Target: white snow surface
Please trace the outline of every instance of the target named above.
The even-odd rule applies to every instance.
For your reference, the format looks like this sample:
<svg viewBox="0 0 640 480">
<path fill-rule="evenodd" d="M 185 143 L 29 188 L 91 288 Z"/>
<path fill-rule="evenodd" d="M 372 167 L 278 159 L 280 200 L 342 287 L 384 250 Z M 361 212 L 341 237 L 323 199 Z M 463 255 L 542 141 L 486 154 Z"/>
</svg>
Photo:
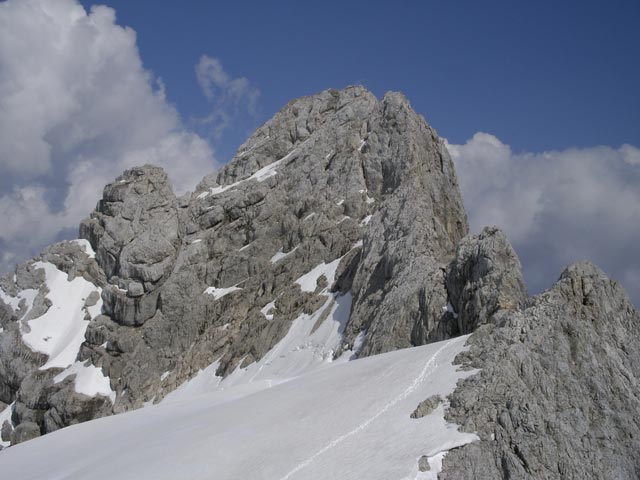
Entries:
<svg viewBox="0 0 640 480">
<path fill-rule="evenodd" d="M 293 253 L 297 250 L 299 246 L 294 247 L 291 251 L 285 253 L 281 248 L 276 254 L 274 254 L 270 261 L 273 265 L 274 264 L 278 262 L 280 260 L 287 257 L 288 256 Z"/>
<path fill-rule="evenodd" d="M 248 248 L 250 248 L 253 244 L 255 242 L 250 242 L 249 244 L 245 245 L 238 250 L 239 251 L 243 251 Z"/>
<path fill-rule="evenodd" d="M 299 284 L 303 292 L 314 292 L 316 288 L 318 279 L 323 275 L 326 277 L 328 285 L 331 286 L 334 282 L 336 271 L 342 258 L 341 257 L 329 263 L 323 263 L 317 266 L 308 273 L 303 275 L 294 282 Z"/>
<path fill-rule="evenodd" d="M 45 314 L 27 322 L 30 332 L 26 328 L 22 328 L 22 338 L 25 344 L 35 351 L 43 353 L 49 356 L 48 361 L 39 369 L 43 370 L 56 367 L 65 368 L 74 362 L 84 338 L 89 321 L 84 319 L 85 315 L 84 303 L 86 298 L 94 291 L 101 293 L 101 289 L 83 278 L 77 277 L 69 282 L 67 274 L 57 269 L 53 264 L 46 262 L 35 262 L 35 267 L 44 269 L 46 277 L 46 284 L 49 291 L 46 295 L 52 304 Z M 92 319 L 101 313 L 102 302 L 100 298 L 95 306 L 87 308 Z"/>
<path fill-rule="evenodd" d="M 86 365 L 82 362 L 76 362 L 54 377 L 54 382 L 58 383 L 62 381 L 70 375 L 75 375 L 74 384 L 74 388 L 76 392 L 92 397 L 99 395 L 109 397 L 112 403 L 116 400 L 116 393 L 111 389 L 109 377 L 106 377 L 103 373 L 102 368 L 98 368 L 93 365 Z"/>
<path fill-rule="evenodd" d="M 323 479 L 358 480 L 418 479 L 435 478 L 443 455 L 450 449 L 477 440 L 476 435 L 459 432 L 456 426 L 445 422 L 443 405 L 422 419 L 411 419 L 410 414 L 421 401 L 435 394 L 448 395 L 458 380 L 473 373 L 458 371 L 451 362 L 463 348 L 467 337 L 460 338 L 343 363 L 337 362 L 268 388 L 263 384 L 244 383 L 225 388 L 215 375 L 216 364 L 212 365 L 197 390 L 139 410 L 72 426 L 8 449 L 0 454 L 3 476 L 25 480 L 48 478 L 83 479 L 173 479 L 177 478 L 230 480 L 255 478 L 279 480 L 318 480 Z M 418 458 L 428 455 L 433 471 L 418 473 Z"/>
<path fill-rule="evenodd" d="M 275 315 L 268 313 L 275 308 L 275 299 L 267 304 L 261 309 L 261 313 L 264 315 L 267 320 L 272 320 L 274 316 Z"/>
<path fill-rule="evenodd" d="M 89 241 L 85 239 L 75 239 L 70 241 L 72 242 L 70 243 L 74 243 L 80 246 L 89 257 L 94 258 L 95 258 L 95 252 L 92 247 Z"/>
<path fill-rule="evenodd" d="M 220 288 L 212 287 L 208 287 L 202 294 L 208 294 L 213 295 L 214 299 L 216 300 L 228 294 L 238 290 L 241 290 L 242 288 L 235 286 Z"/>
<path fill-rule="evenodd" d="M 361 225 L 363 226 L 368 225 L 372 218 L 372 215 L 368 215 L 361 221 Z"/>
</svg>

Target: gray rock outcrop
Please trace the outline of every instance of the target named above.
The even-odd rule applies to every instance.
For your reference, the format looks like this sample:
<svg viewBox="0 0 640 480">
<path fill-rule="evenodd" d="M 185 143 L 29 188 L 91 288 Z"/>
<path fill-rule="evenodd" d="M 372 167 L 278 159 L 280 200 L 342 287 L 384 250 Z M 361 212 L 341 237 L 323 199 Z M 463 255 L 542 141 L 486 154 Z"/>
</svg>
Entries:
<svg viewBox="0 0 640 480">
<path fill-rule="evenodd" d="M 456 244 L 468 231 L 467 219 L 461 200 L 452 162 L 444 145 L 422 119 L 410 109 L 404 97 L 395 93 L 384 97 L 382 110 L 368 122 L 363 165 L 368 190 L 378 204 L 364 235 L 362 257 L 353 281 L 354 304 L 347 330 L 347 342 L 362 330 L 366 332 L 361 354 L 369 355 L 446 338 L 454 334 L 451 316 L 446 312 L 447 295 L 443 268 L 455 252 Z"/>
<path fill-rule="evenodd" d="M 0 402 L 14 403 L 13 426 L 29 421 L 39 425 L 42 433 L 95 416 L 124 411 L 161 398 L 203 368 L 219 359 L 219 376 L 262 358 L 287 332 L 293 320 L 303 312 L 311 314 L 325 304 L 324 288 L 352 296 L 351 313 L 344 334 L 343 349 L 352 348 L 358 336 L 363 356 L 449 337 L 458 333 L 457 321 L 447 307 L 446 267 L 468 227 L 452 162 L 442 141 L 399 93 L 389 93 L 380 101 L 361 86 L 329 91 L 291 101 L 242 145 L 234 159 L 216 174 L 205 177 L 193 193 L 177 199 L 163 170 L 148 165 L 130 170 L 105 187 L 102 200 L 80 227 L 80 235 L 95 249 L 95 260 L 56 259 L 55 265 L 72 275 L 82 275 L 102 289 L 102 314 L 90 320 L 77 360 L 101 369 L 117 396 L 113 407 L 103 397 L 85 398 L 74 391 L 71 379 L 56 383 L 51 380 L 60 370 L 37 371 L 47 359 L 22 344 L 17 319 L 22 313 L 0 303 L 0 322 L 17 326 L 5 329 L 0 349 Z M 39 272 L 27 261 L 15 281 L 7 276 L 1 288 L 10 296 L 27 286 L 26 272 Z M 318 276 L 315 291 L 303 291 L 296 280 L 324 263 L 333 272 Z M 268 304 L 274 305 L 268 316 L 261 310 Z M 37 316 L 48 308 L 44 303 L 41 309 L 28 314 Z M 215 293 L 226 288 L 224 296 Z"/>
<path fill-rule="evenodd" d="M 439 395 L 435 395 L 428 398 L 421 402 L 411 414 L 409 418 L 421 418 L 426 416 L 433 412 L 443 401 L 442 397 Z"/>
<path fill-rule="evenodd" d="M 353 293 L 353 306 L 344 346 L 349 347 L 360 332 L 366 332 L 362 356 L 422 342 L 456 326 L 446 311 L 447 298 L 444 268 L 454 253 L 456 242 L 467 232 L 467 223 L 451 161 L 441 140 L 400 94 L 388 94 L 380 101 L 360 86 L 339 91 L 331 90 L 291 102 L 245 142 L 234 159 L 215 176 L 206 177 L 192 195 L 173 201 L 168 194 L 156 195 L 148 205 L 160 204 L 172 231 L 163 233 L 179 251 L 174 256 L 168 246 L 155 261 L 173 261 L 171 270 L 149 288 L 144 277 L 117 269 L 125 263 L 114 246 L 123 243 L 100 239 L 114 221 L 122 228 L 124 205 L 140 201 L 125 190 L 138 182 L 151 183 L 162 193 L 167 189 L 147 167 L 128 173 L 105 189 L 105 198 L 80 231 L 92 244 L 113 286 L 104 289 L 105 314 L 90 325 L 80 358 L 102 368 L 111 379 L 122 379 L 122 384 L 113 385 L 118 394 L 117 410 L 125 410 L 162 396 L 216 359 L 221 359 L 220 375 L 259 359 L 286 333 L 291 323 L 302 311 L 314 311 L 323 304 L 317 294 L 302 292 L 294 281 L 319 265 L 338 261 L 333 289 Z M 202 293 L 207 289 L 237 288 L 220 299 Z M 274 319 L 267 319 L 260 309 L 275 300 Z M 396 311 L 396 324 L 385 324 L 384 311 Z M 133 234 L 144 245 L 152 237 Z M 139 284 L 143 284 L 145 293 L 141 297 Z"/>
<path fill-rule="evenodd" d="M 446 284 L 451 304 L 457 318 L 460 334 L 472 333 L 481 325 L 487 323 L 498 310 L 517 310 L 525 304 L 528 298 L 521 270 L 520 262 L 503 232 L 494 227 L 487 227 L 478 235 L 472 235 L 464 238 L 458 245 L 455 259 L 448 266 L 446 274 Z"/>
<path fill-rule="evenodd" d="M 68 425 L 156 402 L 217 360 L 221 377 L 261 359 L 286 335 L 293 321 L 302 314 L 312 315 L 338 297 L 350 300 L 348 317 L 341 326 L 342 344 L 334 355 L 366 356 L 472 333 L 470 350 L 458 358 L 468 367 L 482 370 L 460 383 L 449 400 L 448 418 L 480 436 L 481 440 L 448 452 L 440 478 L 632 478 L 640 472 L 638 430 L 640 353 L 638 349 L 639 318 L 621 288 L 589 263 L 571 265 L 551 289 L 532 299 L 527 296 L 518 259 L 502 231 L 490 226 L 477 235 L 470 235 L 452 162 L 443 142 L 399 93 L 388 93 L 380 101 L 362 87 L 351 87 L 293 100 L 255 132 L 219 172 L 206 176 L 193 192 L 176 199 L 164 170 L 151 166 L 132 168 L 105 187 L 102 200 L 80 227 L 80 235 L 95 251 L 95 258 L 76 242 L 60 242 L 0 280 L 0 407 L 11 408 L 11 421 L 2 425 L 2 437 L 17 443 Z M 51 263 L 71 280 L 80 276 L 92 286 L 77 307 L 86 313 L 86 331 L 74 363 L 105 376 L 113 395 L 78 393 L 73 375 L 56 379 L 63 368 L 43 368 L 49 357 L 33 350 L 23 341 L 30 322 L 54 308 L 39 261 Z M 438 407 L 442 399 L 430 398 L 421 403 L 413 414 L 417 419 Z M 306 283 L 300 280 L 317 269 L 322 272 Z M 102 312 L 90 314 L 89 310 L 102 304 Z M 424 456 L 420 469 L 430 465 Z"/>
<path fill-rule="evenodd" d="M 11 435 L 11 444 L 14 445 L 39 437 L 41 433 L 39 425 L 33 422 L 28 421 L 22 423 L 16 427 L 13 431 Z"/>
<path fill-rule="evenodd" d="M 103 291 L 105 312 L 117 323 L 130 326 L 141 325 L 155 314 L 158 306 L 159 288 L 172 272 L 180 246 L 178 211 L 177 201 L 165 172 L 159 167 L 146 166 L 129 170 L 105 187 L 102 199 L 91 217 L 80 224 L 80 237 L 89 240 L 96 253 L 96 260 L 103 270 L 110 286 Z"/>
<path fill-rule="evenodd" d="M 470 350 L 461 355 L 460 361 L 469 366 L 482 369 L 479 373 L 462 381 L 450 398 L 449 419 L 462 425 L 464 430 L 477 432 L 481 440 L 450 451 L 445 458 L 441 479 L 555 479 L 578 478 L 603 479 L 635 479 L 640 475 L 640 336 L 640 317 L 619 284 L 608 279 L 602 271 L 587 261 L 569 266 L 552 288 L 535 297 L 521 310 L 504 309 L 496 312 L 491 323 L 481 326 L 470 339 Z"/>
</svg>

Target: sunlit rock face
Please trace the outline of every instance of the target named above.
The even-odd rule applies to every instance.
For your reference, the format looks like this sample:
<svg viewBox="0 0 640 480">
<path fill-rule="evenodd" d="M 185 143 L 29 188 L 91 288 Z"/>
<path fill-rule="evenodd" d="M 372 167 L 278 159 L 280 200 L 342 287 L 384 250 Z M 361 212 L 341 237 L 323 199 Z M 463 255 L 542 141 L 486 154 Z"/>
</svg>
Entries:
<svg viewBox="0 0 640 480">
<path fill-rule="evenodd" d="M 624 476 L 640 469 L 637 457 L 639 432 L 633 412 L 638 412 L 638 316 L 621 289 L 588 262 L 570 266 L 550 290 L 534 298 L 528 297 L 517 256 L 502 231 L 488 226 L 478 235 L 470 235 L 452 162 L 443 142 L 399 93 L 387 93 L 380 101 L 362 87 L 349 87 L 291 101 L 242 145 L 232 161 L 215 174 L 206 175 L 194 192 L 177 198 L 163 169 L 148 165 L 130 169 L 105 187 L 102 199 L 80 226 L 80 240 L 56 244 L 0 280 L 0 419 L 3 445 L 25 441 L 68 425 L 141 407 L 182 393 L 189 379 L 209 390 L 223 385 L 275 385 L 335 362 L 343 362 L 469 334 L 470 347 L 457 360 L 481 372 L 462 380 L 448 399 L 439 397 L 423 414 L 445 403 L 449 417 L 480 440 L 422 459 L 421 468 L 437 463 L 443 478 L 548 478 Z M 612 452 L 612 460 L 594 465 L 590 453 Z"/>
</svg>

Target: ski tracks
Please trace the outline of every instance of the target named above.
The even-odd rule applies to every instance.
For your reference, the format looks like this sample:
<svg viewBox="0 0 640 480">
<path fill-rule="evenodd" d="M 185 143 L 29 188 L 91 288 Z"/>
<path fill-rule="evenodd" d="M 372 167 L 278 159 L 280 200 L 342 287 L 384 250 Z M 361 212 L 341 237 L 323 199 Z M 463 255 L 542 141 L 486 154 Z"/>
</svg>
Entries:
<svg viewBox="0 0 640 480">
<path fill-rule="evenodd" d="M 288 473 L 279 480 L 288 480 L 294 475 L 314 462 L 314 460 L 346 440 L 364 430 L 372 423 L 390 409 L 413 393 L 418 387 L 433 371 L 437 365 L 436 360 L 439 354 L 445 349 L 457 343 L 461 339 L 457 338 L 447 342 L 436 351 L 428 360 L 419 374 L 405 390 L 385 405 L 372 416 L 356 427 L 348 432 L 336 438 L 329 443 L 306 460 L 300 463 Z"/>
</svg>

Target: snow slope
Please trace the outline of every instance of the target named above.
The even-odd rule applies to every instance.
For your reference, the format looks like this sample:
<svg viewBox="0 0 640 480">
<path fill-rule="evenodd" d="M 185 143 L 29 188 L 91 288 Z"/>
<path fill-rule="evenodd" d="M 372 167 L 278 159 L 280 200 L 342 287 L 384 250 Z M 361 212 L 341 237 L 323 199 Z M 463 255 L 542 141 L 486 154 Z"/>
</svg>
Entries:
<svg viewBox="0 0 640 480">
<path fill-rule="evenodd" d="M 467 336 L 447 341 L 348 362 L 337 362 L 268 388 L 263 381 L 253 384 L 245 382 L 222 390 L 218 381 L 210 384 L 211 392 L 195 389 L 196 395 L 187 395 L 136 411 L 69 427 L 0 452 L 0 466 L 6 478 L 37 479 L 194 479 L 271 479 L 275 480 L 316 479 L 435 479 L 437 469 L 422 473 L 417 470 L 418 458 L 428 454 L 435 468 L 446 450 L 476 440 L 475 435 L 458 432 L 456 426 L 444 422 L 442 405 L 425 418 L 411 420 L 410 415 L 419 402 L 434 394 L 446 395 L 453 390 L 457 380 L 472 373 L 458 372 L 451 362 L 463 348 Z"/>
<path fill-rule="evenodd" d="M 45 369 L 57 367 L 65 368 L 72 364 L 75 360 L 81 345 L 84 341 L 85 332 L 90 320 L 84 318 L 88 314 L 91 319 L 100 314 L 102 306 L 101 298 L 94 306 L 84 309 L 84 300 L 95 290 L 99 295 L 102 290 L 79 276 L 69 281 L 67 274 L 56 268 L 53 264 L 46 262 L 37 262 L 33 265 L 44 270 L 46 277 L 46 282 L 49 292 L 47 296 L 52 304 L 46 313 L 28 322 L 29 331 L 22 331 L 23 342 L 33 350 L 47 354 L 49 358 L 47 363 L 40 368 Z"/>
</svg>

